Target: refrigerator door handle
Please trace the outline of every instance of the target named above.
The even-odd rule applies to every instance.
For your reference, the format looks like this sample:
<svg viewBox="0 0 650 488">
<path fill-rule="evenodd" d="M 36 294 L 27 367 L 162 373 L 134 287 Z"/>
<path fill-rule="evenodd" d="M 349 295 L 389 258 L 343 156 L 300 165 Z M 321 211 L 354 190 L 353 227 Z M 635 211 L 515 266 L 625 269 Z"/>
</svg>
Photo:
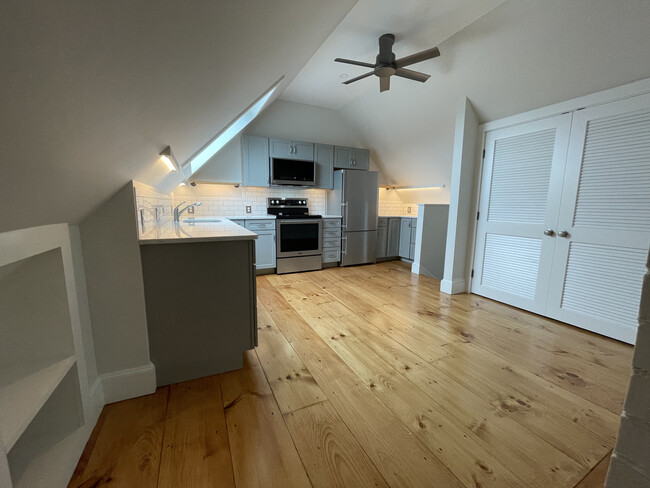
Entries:
<svg viewBox="0 0 650 488">
<path fill-rule="evenodd" d="M 341 253 L 342 255 L 346 255 L 347 253 L 347 236 L 343 236 L 342 239 L 342 243 L 344 244 L 342 247 Z"/>
<path fill-rule="evenodd" d="M 347 229 L 348 213 L 348 204 L 348 202 L 341 203 L 342 210 L 342 218 L 343 216 L 342 223 L 342 229 Z"/>
</svg>

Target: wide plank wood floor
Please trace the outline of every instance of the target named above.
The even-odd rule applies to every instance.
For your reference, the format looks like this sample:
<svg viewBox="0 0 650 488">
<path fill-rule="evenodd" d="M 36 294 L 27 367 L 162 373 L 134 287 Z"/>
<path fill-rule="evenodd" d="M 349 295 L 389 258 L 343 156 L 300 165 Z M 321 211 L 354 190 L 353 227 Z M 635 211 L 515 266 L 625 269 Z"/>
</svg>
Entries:
<svg viewBox="0 0 650 488">
<path fill-rule="evenodd" d="M 257 277 L 259 347 L 246 353 L 244 369 L 158 389 L 155 394 L 105 406 L 69 487 L 347 487 L 544 487 L 592 488 L 602 486 L 617 433 L 618 421 L 631 371 L 632 347 L 474 295 L 447 295 L 439 293 L 439 281 L 411 274 L 405 263 L 389 262 L 362 267 L 333 268 L 317 272 Z"/>
</svg>

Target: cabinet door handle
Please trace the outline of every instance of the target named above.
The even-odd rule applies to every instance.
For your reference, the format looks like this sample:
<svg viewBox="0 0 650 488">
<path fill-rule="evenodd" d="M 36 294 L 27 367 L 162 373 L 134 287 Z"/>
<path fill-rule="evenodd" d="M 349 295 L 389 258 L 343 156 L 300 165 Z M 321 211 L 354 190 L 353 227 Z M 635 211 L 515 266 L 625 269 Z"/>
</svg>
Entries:
<svg viewBox="0 0 650 488">
<path fill-rule="evenodd" d="M 559 230 L 557 234 L 559 238 L 560 237 L 564 238 L 569 237 L 569 235 L 568 231 L 562 230 L 560 232 Z"/>
<path fill-rule="evenodd" d="M 547 229 L 544 231 L 544 235 L 547 236 L 553 236 L 554 234 L 554 230 L 552 229 Z"/>
</svg>

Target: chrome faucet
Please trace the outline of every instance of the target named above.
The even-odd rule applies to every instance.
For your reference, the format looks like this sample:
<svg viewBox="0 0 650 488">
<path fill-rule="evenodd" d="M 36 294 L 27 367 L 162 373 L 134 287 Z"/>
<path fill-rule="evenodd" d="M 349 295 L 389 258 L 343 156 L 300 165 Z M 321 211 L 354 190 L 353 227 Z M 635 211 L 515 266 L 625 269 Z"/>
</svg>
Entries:
<svg viewBox="0 0 650 488">
<path fill-rule="evenodd" d="M 201 206 L 203 202 L 196 202 L 185 207 L 181 209 L 180 208 L 182 205 L 186 203 L 186 201 L 184 201 L 174 208 L 174 222 L 178 222 L 181 214 L 190 208 L 196 206 Z"/>
</svg>

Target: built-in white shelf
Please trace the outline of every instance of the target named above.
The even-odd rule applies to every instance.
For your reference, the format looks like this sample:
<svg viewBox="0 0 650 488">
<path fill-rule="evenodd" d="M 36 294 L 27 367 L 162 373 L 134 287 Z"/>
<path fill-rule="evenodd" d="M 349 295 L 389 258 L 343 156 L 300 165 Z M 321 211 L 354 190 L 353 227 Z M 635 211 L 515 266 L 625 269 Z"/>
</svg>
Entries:
<svg viewBox="0 0 650 488">
<path fill-rule="evenodd" d="M 76 361 L 75 356 L 70 356 L 38 371 L 17 380 L 0 388 L 0 431 L 2 435 L 5 451 L 9 452 L 14 445 L 64 378 Z"/>
</svg>

